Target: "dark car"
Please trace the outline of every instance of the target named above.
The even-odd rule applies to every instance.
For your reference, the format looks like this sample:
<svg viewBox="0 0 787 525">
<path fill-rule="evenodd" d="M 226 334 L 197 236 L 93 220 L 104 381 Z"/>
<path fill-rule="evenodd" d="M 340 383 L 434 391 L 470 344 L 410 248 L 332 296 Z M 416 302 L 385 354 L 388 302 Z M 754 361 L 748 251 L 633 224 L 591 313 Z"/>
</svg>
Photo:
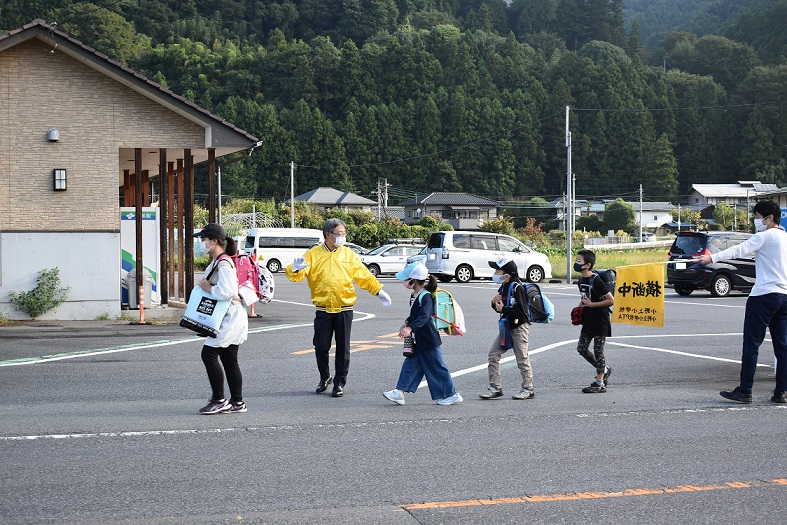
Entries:
<svg viewBox="0 0 787 525">
<path fill-rule="evenodd" d="M 679 295 L 687 296 L 697 289 L 709 290 L 712 295 L 718 297 L 727 296 L 733 289 L 749 293 L 755 282 L 755 259 L 752 253 L 736 259 L 724 260 L 708 265 L 695 264 L 689 261 L 701 255 L 711 255 L 746 241 L 752 236 L 748 233 L 730 232 L 679 232 L 669 251 L 669 262 L 667 266 L 667 284 L 671 284 Z"/>
</svg>

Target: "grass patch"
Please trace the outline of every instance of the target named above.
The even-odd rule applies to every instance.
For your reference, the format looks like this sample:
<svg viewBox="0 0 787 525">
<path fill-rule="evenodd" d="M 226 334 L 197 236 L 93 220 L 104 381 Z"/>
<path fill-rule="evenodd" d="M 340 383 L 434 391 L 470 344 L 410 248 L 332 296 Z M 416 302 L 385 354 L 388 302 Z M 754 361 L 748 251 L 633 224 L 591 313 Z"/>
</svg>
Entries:
<svg viewBox="0 0 787 525">
<path fill-rule="evenodd" d="M 614 269 L 619 266 L 633 265 L 667 261 L 667 248 L 657 248 L 659 249 L 641 250 L 629 250 L 619 251 L 615 250 L 603 251 L 599 250 L 595 251 L 597 258 L 595 266 L 600 269 Z M 566 279 L 566 258 L 565 254 L 560 254 L 550 253 L 549 258 L 552 268 L 553 279 Z M 579 279 L 579 274 L 572 271 L 572 278 Z"/>
<path fill-rule="evenodd" d="M 0 313 L 0 326 L 4 326 L 12 324 L 14 324 L 15 321 L 12 320 L 7 317 L 5 313 Z"/>
</svg>

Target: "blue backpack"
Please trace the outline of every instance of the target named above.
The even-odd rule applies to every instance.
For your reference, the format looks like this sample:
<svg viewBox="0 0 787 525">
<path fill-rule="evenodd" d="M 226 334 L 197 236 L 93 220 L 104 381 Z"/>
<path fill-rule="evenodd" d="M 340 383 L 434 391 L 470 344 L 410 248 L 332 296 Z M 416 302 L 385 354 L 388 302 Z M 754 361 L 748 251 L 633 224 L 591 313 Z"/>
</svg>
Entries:
<svg viewBox="0 0 787 525">
<path fill-rule="evenodd" d="M 529 323 L 550 323 L 554 318 L 554 305 L 541 290 L 539 285 L 534 283 L 521 283 L 525 286 L 527 302 L 527 314 Z"/>
</svg>

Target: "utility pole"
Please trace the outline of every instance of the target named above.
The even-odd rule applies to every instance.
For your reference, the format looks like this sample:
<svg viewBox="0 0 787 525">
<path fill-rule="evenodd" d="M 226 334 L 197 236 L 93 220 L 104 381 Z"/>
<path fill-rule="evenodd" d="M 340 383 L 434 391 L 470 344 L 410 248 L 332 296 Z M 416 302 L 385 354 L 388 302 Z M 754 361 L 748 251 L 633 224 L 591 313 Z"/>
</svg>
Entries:
<svg viewBox="0 0 787 525">
<path fill-rule="evenodd" d="M 381 182 L 378 178 L 377 185 L 377 220 L 379 221 L 381 217 L 381 208 L 382 204 L 381 193 Z"/>
<path fill-rule="evenodd" d="M 295 227 L 295 212 L 294 189 L 294 170 L 295 168 L 294 161 L 291 161 L 290 187 L 291 197 L 291 223 L 290 227 L 293 228 Z"/>
<path fill-rule="evenodd" d="M 643 238 L 643 223 L 642 225 L 643 219 L 643 188 L 641 183 L 639 186 L 640 203 L 639 226 L 639 241 L 642 242 Z"/>
<path fill-rule="evenodd" d="M 383 200 L 382 198 L 384 216 L 387 217 L 388 215 L 388 191 L 389 185 L 386 178 L 385 180 L 384 178 L 383 191 Z"/>
<path fill-rule="evenodd" d="M 570 107 L 566 105 L 565 122 L 565 137 L 567 153 L 566 195 L 565 193 L 566 211 L 566 246 L 567 268 L 566 283 L 571 285 L 571 278 L 573 266 L 572 255 L 573 216 L 573 208 L 571 198 L 573 189 L 572 184 L 571 142 L 571 133 L 569 129 L 569 115 Z"/>
<path fill-rule="evenodd" d="M 682 231 L 681 230 L 681 209 L 680 200 L 678 203 L 678 221 L 677 219 L 678 227 L 678 232 Z"/>
</svg>

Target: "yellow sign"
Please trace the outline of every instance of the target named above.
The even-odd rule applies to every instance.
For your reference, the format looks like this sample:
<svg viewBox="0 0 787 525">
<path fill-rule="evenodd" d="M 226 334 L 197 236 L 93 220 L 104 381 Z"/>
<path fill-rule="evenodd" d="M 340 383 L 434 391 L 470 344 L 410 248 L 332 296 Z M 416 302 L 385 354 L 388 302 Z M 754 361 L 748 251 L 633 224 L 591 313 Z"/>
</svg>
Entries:
<svg viewBox="0 0 787 525">
<path fill-rule="evenodd" d="M 616 286 L 612 317 L 612 323 L 619 323 L 663 328 L 664 323 L 664 263 L 650 263 L 638 265 L 622 266 L 616 268 Z"/>
</svg>

